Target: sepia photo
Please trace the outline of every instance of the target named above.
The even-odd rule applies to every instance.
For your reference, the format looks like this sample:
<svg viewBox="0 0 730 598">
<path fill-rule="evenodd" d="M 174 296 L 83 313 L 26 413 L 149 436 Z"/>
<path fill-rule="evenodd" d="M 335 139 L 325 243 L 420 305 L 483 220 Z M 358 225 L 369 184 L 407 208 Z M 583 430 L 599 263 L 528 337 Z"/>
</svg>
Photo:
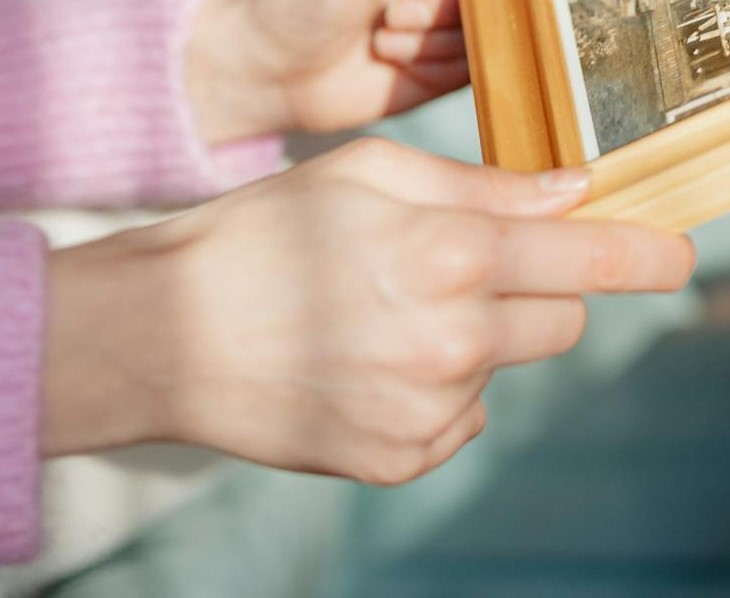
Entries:
<svg viewBox="0 0 730 598">
<path fill-rule="evenodd" d="M 554 0 L 559 20 L 587 157 L 592 159 L 699 112 L 730 97 L 730 0 Z"/>
</svg>

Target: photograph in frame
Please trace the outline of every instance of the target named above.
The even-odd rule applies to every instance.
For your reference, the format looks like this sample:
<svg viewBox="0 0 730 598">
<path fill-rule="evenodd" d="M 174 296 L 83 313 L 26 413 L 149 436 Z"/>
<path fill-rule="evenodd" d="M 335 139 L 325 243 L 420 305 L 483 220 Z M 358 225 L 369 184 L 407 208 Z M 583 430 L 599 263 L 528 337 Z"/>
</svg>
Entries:
<svg viewBox="0 0 730 598">
<path fill-rule="evenodd" d="M 730 0 L 553 0 L 562 40 L 586 159 L 591 160 L 689 117 L 730 98 Z"/>
</svg>

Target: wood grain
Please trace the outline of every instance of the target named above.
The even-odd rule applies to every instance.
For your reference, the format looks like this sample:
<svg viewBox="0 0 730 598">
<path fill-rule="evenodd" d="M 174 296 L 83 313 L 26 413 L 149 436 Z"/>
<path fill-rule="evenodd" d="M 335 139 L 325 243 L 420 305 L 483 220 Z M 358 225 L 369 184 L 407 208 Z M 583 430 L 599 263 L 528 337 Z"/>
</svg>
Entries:
<svg viewBox="0 0 730 598">
<path fill-rule="evenodd" d="M 622 188 L 573 212 L 569 217 L 576 219 L 603 219 L 627 221 L 680 233 L 730 212 L 730 141 L 667 168 L 658 170 L 651 176 Z"/>
<path fill-rule="evenodd" d="M 570 77 L 564 53 L 560 29 L 552 3 L 546 0 L 528 0 L 529 15 L 536 53 L 536 57 L 552 146 L 555 165 L 563 167 L 577 166 L 585 162 L 585 154 L 575 105 Z"/>
<path fill-rule="evenodd" d="M 730 102 L 725 102 L 683 121 L 677 123 L 603 156 L 590 164 L 593 174 L 592 197 L 599 199 L 698 155 L 708 150 L 730 141 Z"/>
<path fill-rule="evenodd" d="M 554 164 L 550 130 L 545 112 L 528 11 L 527 0 L 461 0 L 461 5 L 484 157 L 486 163 L 517 171 L 534 171 L 552 168 Z"/>
</svg>

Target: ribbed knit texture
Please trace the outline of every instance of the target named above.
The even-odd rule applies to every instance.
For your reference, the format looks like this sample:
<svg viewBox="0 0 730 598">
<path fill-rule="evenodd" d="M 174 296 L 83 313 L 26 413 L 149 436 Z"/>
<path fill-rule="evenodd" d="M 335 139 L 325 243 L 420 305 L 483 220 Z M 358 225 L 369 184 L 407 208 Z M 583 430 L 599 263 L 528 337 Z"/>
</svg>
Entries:
<svg viewBox="0 0 730 598">
<path fill-rule="evenodd" d="M 196 134 L 193 116 L 186 97 L 183 74 L 184 47 L 194 11 L 201 0 L 0 0 L 0 207 L 57 206 L 126 206 L 144 204 L 184 204 L 210 197 L 272 171 L 280 155 L 280 141 L 276 138 L 248 141 L 210 151 Z"/>
<path fill-rule="evenodd" d="M 82 207 L 179 206 L 207 199 L 274 171 L 281 155 L 281 141 L 276 137 L 240 142 L 212 151 L 199 139 L 184 85 L 184 49 L 199 0 L 0 0 L 0 210 L 40 207 Z M 43 294 L 44 240 L 37 230 L 18 222 L 0 221 L 0 563 L 32 558 L 37 549 L 38 406 L 45 300 Z"/>
<path fill-rule="evenodd" d="M 34 227 L 16 221 L 0 220 L 0 563 L 20 561 L 34 555 L 38 545 L 37 518 L 38 499 L 37 484 L 38 462 L 38 411 L 42 338 L 44 322 L 45 239 Z"/>
</svg>

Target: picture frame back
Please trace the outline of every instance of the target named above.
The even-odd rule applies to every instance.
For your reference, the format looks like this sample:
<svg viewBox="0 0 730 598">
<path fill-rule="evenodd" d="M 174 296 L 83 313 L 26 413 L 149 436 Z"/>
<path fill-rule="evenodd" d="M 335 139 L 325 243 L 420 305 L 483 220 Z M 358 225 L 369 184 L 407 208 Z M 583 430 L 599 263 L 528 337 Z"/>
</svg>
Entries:
<svg viewBox="0 0 730 598">
<path fill-rule="evenodd" d="M 587 164 L 593 175 L 589 203 L 572 214 L 571 218 L 624 220 L 681 232 L 730 212 L 730 185 L 720 182 L 730 180 L 730 101 L 723 102 L 586 163 L 574 97 L 557 17 L 552 0 L 460 0 L 484 159 L 485 163 L 512 170 L 528 172 Z"/>
</svg>

